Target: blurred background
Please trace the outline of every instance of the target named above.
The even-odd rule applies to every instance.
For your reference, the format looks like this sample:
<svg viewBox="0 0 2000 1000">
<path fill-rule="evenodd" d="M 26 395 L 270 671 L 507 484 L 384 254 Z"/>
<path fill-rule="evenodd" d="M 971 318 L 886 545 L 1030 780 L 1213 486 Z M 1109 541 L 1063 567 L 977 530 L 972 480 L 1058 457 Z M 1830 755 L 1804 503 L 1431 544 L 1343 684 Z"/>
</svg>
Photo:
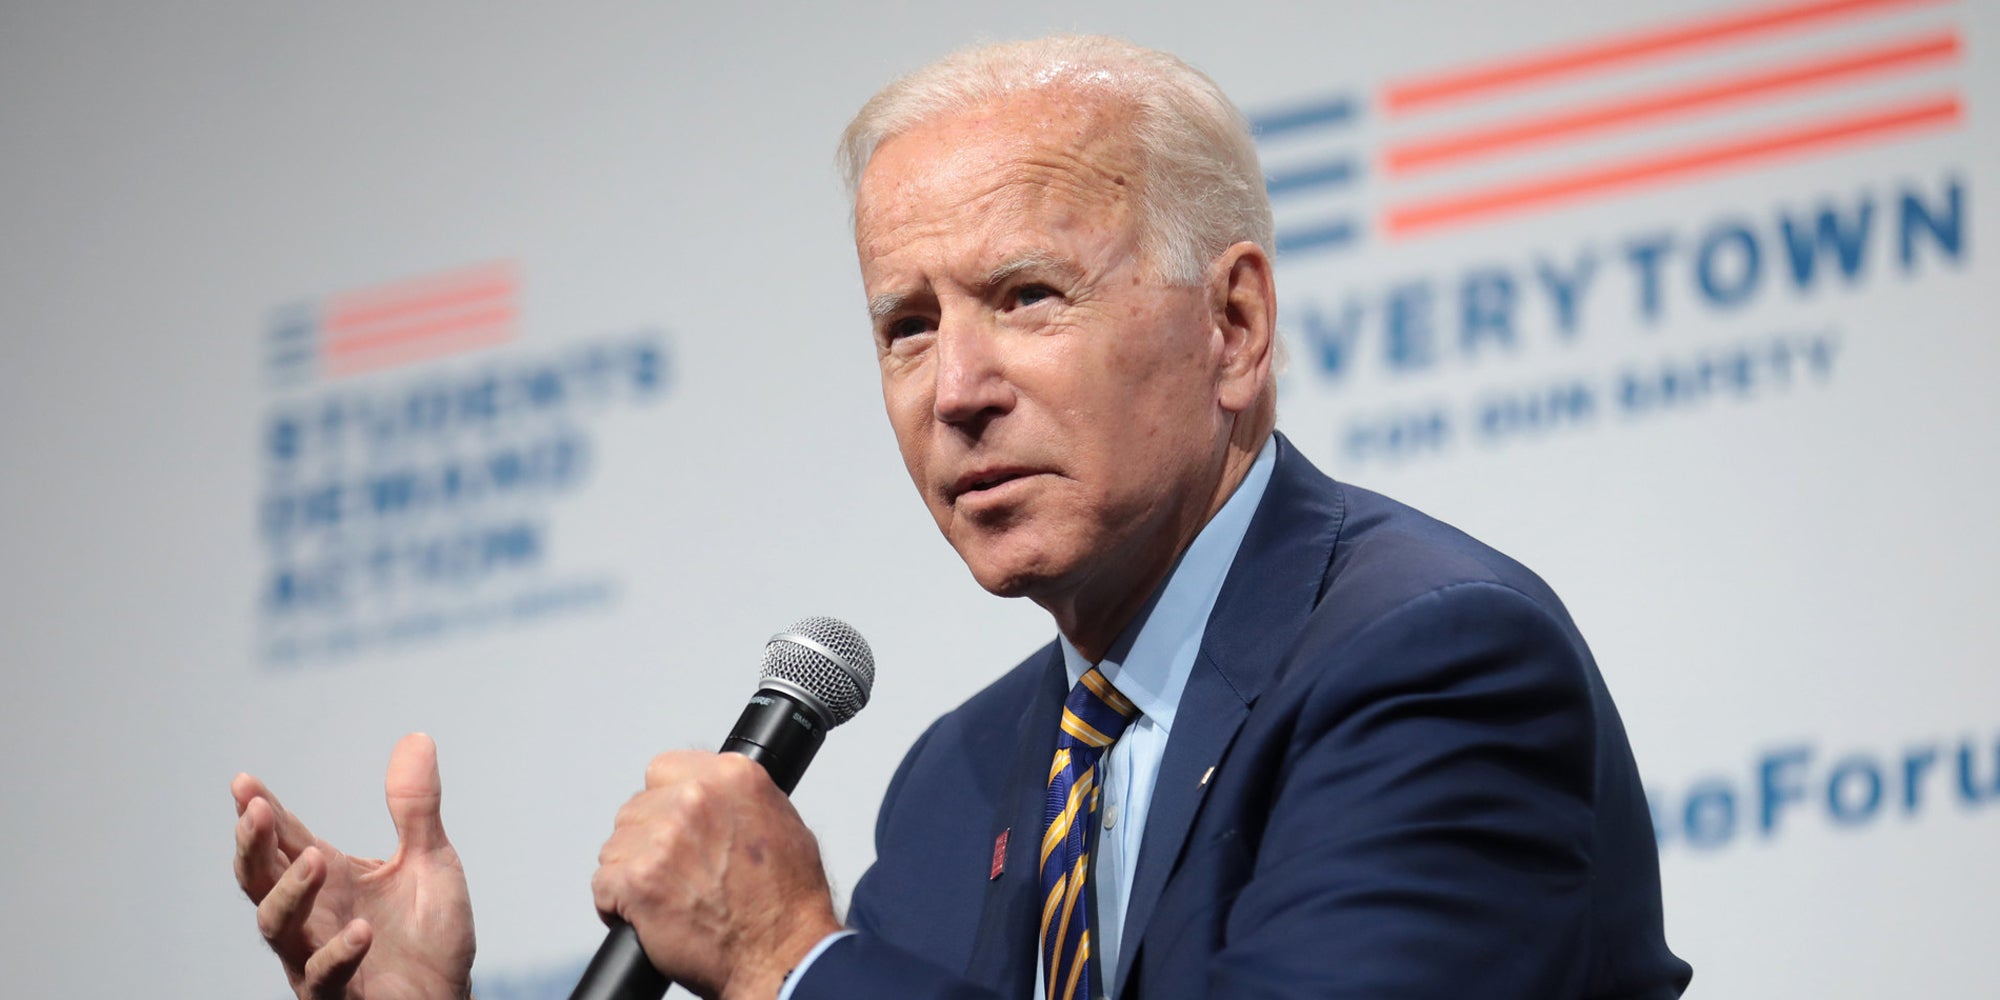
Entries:
<svg viewBox="0 0 2000 1000">
<path fill-rule="evenodd" d="M 1703 998 L 2000 996 L 1989 945 L 2000 882 L 2000 586 L 1996 283 L 1999 5 L 1915 0 L 946 5 L 867 0 L 836 5 L 9 3 L 0 8 L 0 777 L 0 956 L 10 996 L 278 997 L 285 985 L 231 879 L 231 775 L 252 770 L 329 839 L 364 855 L 393 849 L 379 781 L 394 739 L 419 728 L 439 740 L 449 826 L 472 879 L 483 998 L 563 998 L 600 936 L 587 884 L 612 816 L 660 749 L 716 746 L 751 690 L 764 638 L 806 614 L 843 616 L 872 640 L 881 669 L 874 707 L 831 740 L 796 795 L 843 892 L 869 863 L 875 802 L 920 728 L 1053 635 L 1039 609 L 981 593 L 931 525 L 899 464 L 882 405 L 832 146 L 850 114 L 885 81 L 963 44 L 1076 29 L 1173 50 L 1212 75 L 1255 120 L 1279 225 L 1281 319 L 1291 348 L 1279 427 L 1324 470 L 1446 518 L 1538 569 L 1567 600 L 1624 712 L 1656 813 L 1670 938 Z"/>
</svg>

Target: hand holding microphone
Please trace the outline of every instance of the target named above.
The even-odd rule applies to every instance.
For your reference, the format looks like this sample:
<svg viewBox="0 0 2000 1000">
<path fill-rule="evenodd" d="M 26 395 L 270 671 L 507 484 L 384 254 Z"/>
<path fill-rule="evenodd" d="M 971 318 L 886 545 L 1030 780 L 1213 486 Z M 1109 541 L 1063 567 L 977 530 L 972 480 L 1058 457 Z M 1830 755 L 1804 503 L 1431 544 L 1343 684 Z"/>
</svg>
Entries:
<svg viewBox="0 0 2000 1000">
<path fill-rule="evenodd" d="M 710 997 L 770 997 L 787 973 L 823 936 L 839 929 L 816 842 L 786 798 L 830 728 L 848 720 L 866 703 L 873 680 L 872 653 L 854 629 L 833 619 L 809 618 L 776 635 L 767 646 L 762 681 L 719 755 L 690 751 L 661 754 L 648 767 L 646 788 L 622 807 L 592 883 L 596 904 L 612 928 L 571 1000 L 658 1000 L 669 982 L 654 966 L 669 970 L 674 981 Z"/>
<path fill-rule="evenodd" d="M 576 1000 L 658 1000 L 670 983 L 653 961 L 705 997 L 772 996 L 788 970 L 824 935 L 838 929 L 816 843 L 786 799 L 829 729 L 848 720 L 866 703 L 873 681 L 872 653 L 853 628 L 832 619 L 809 618 L 774 637 L 767 647 L 761 683 L 720 753 L 663 753 L 647 770 L 647 788 L 622 808 L 592 884 L 597 905 L 613 928 L 573 995 Z M 316 837 L 253 777 L 240 774 L 231 785 L 236 804 L 236 879 L 258 909 L 258 923 L 301 1000 L 409 1000 L 466 995 L 474 948 L 472 918 L 463 871 L 442 827 L 435 746 L 414 733 L 396 746 L 385 783 L 399 847 L 388 860 L 351 858 Z"/>
</svg>

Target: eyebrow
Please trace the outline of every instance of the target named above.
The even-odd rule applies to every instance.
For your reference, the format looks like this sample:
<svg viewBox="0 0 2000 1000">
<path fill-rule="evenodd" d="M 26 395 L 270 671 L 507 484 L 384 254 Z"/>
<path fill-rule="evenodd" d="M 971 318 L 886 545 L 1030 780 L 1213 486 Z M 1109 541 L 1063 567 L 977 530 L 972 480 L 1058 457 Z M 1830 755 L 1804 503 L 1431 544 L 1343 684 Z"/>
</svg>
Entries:
<svg viewBox="0 0 2000 1000">
<path fill-rule="evenodd" d="M 1063 276 L 1074 278 L 1082 272 L 1070 259 L 1047 250 L 1035 249 L 1023 253 L 1009 259 L 992 268 L 982 280 L 982 287 L 988 289 L 1007 283 L 1023 274 L 1038 271 L 1052 271 Z M 895 292 L 876 296 L 869 301 L 870 318 L 878 322 L 901 311 L 912 297 L 911 293 Z"/>
<path fill-rule="evenodd" d="M 1053 271 L 1067 277 L 1075 277 L 1080 270 L 1070 259 L 1043 249 L 1035 249 L 1016 256 L 998 265 L 989 272 L 983 284 L 989 288 L 1006 283 L 1024 273 L 1039 270 Z"/>
<path fill-rule="evenodd" d="M 901 311 L 911 296 L 906 293 L 886 293 L 869 300 L 869 311 L 871 319 L 878 322 Z"/>
</svg>

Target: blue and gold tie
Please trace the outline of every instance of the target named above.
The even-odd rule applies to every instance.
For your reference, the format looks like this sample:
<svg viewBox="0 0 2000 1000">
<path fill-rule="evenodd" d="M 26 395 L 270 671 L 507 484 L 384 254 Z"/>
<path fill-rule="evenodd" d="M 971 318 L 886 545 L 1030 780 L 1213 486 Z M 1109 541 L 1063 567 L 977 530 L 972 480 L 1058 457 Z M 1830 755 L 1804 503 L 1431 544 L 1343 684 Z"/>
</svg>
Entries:
<svg viewBox="0 0 2000 1000">
<path fill-rule="evenodd" d="M 1089 926 L 1094 901 L 1086 885 L 1098 811 L 1098 764 L 1138 711 L 1094 666 L 1083 675 L 1066 699 L 1049 778 L 1043 839 L 1040 848 L 1040 883 L 1045 895 L 1040 927 L 1046 1000 L 1088 1000 L 1097 989 Z"/>
</svg>

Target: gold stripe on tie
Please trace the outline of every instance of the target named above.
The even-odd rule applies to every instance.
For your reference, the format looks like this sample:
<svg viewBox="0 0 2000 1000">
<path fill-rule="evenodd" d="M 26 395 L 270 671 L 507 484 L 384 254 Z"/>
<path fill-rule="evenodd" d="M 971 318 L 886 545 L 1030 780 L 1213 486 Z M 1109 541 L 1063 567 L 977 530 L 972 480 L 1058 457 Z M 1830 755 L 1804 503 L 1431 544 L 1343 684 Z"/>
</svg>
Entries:
<svg viewBox="0 0 2000 1000">
<path fill-rule="evenodd" d="M 1094 766 L 1081 774 L 1072 785 L 1064 808 L 1050 823 L 1041 847 L 1040 865 L 1045 865 L 1054 848 L 1060 844 L 1066 836 L 1084 799 L 1094 787 Z"/>
<path fill-rule="evenodd" d="M 1112 710 L 1128 719 L 1139 713 L 1137 707 L 1126 698 L 1100 673 L 1094 668 L 1085 673 L 1081 678 L 1081 682 Z"/>
<path fill-rule="evenodd" d="M 1102 733 L 1065 707 L 1061 724 L 1063 730 L 1073 737 L 1095 748 L 1107 747 L 1112 743 L 1112 739 Z"/>
<path fill-rule="evenodd" d="M 1071 966 L 1065 989 L 1061 995 L 1064 1000 L 1074 997 L 1077 985 L 1082 971 L 1090 954 L 1090 938 L 1088 928 L 1080 936 L 1079 945 Z"/>
<path fill-rule="evenodd" d="M 1087 853 L 1080 856 L 1074 868 L 1069 874 L 1069 883 L 1063 906 L 1061 918 L 1057 925 L 1057 942 L 1061 941 L 1067 937 L 1067 928 L 1083 884 L 1088 857 Z M 1058 961 L 1063 957 L 1058 953 Z"/>
<path fill-rule="evenodd" d="M 1064 897 L 1068 872 L 1060 875 L 1045 904 L 1041 921 L 1041 929 L 1042 939 L 1046 941 L 1049 924 L 1054 914 L 1057 902 Z"/>
<path fill-rule="evenodd" d="M 1038 876 L 1047 885 L 1040 928 L 1046 1000 L 1075 1000 L 1080 988 L 1098 993 L 1097 984 L 1083 980 L 1092 962 L 1091 935 L 1093 921 L 1085 895 L 1092 840 L 1102 792 L 1096 780 L 1095 767 L 1116 738 L 1139 713 L 1138 708 L 1093 666 L 1073 686 L 1061 713 L 1059 747 L 1050 768 L 1045 803 L 1057 806 L 1044 831 Z M 1078 931 L 1076 942 L 1068 941 L 1072 924 Z M 1106 728 L 1099 728 L 1092 720 L 1104 720 Z"/>
</svg>

